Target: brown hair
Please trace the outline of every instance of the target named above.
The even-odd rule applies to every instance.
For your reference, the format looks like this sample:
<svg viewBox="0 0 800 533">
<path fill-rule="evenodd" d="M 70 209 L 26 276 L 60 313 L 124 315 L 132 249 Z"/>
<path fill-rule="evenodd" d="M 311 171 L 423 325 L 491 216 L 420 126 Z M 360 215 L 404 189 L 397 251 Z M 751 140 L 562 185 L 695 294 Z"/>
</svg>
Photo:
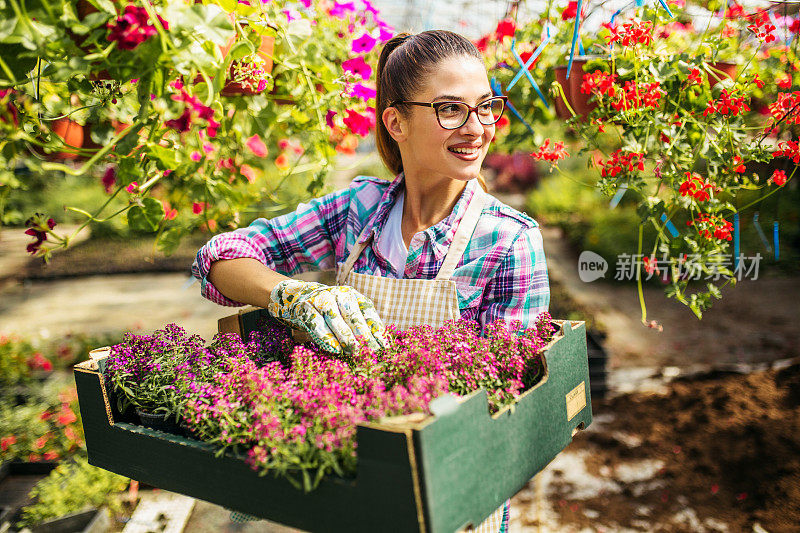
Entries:
<svg viewBox="0 0 800 533">
<path fill-rule="evenodd" d="M 456 56 L 471 56 L 483 62 L 483 57 L 473 43 L 466 38 L 456 33 L 444 30 L 429 30 L 417 34 L 401 33 L 392 38 L 384 45 L 379 58 L 377 68 L 376 125 L 376 143 L 378 151 L 384 163 L 392 173 L 397 174 L 403 170 L 399 147 L 394 139 L 390 136 L 382 119 L 383 111 L 397 101 L 410 100 L 423 83 L 426 77 L 440 61 Z M 483 179 L 480 175 L 479 180 L 484 189 L 487 189 Z"/>
</svg>

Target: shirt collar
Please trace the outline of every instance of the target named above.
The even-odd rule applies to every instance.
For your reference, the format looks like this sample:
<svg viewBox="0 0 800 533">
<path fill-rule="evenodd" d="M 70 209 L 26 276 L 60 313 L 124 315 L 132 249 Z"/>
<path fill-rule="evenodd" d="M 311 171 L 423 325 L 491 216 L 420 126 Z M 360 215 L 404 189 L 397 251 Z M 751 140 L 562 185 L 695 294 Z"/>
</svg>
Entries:
<svg viewBox="0 0 800 533">
<path fill-rule="evenodd" d="M 452 211 L 447 217 L 425 231 L 429 237 L 433 254 L 437 260 L 441 260 L 446 254 L 452 241 L 458 226 L 466 211 L 468 205 L 475 193 L 475 188 L 480 186 L 475 178 L 468 181 Z M 378 242 L 381 232 L 385 225 L 389 214 L 398 194 L 404 189 L 404 173 L 401 172 L 390 185 L 386 188 L 373 216 L 368 223 L 370 225 L 359 242 L 365 242 L 371 235 L 374 242 Z"/>
</svg>

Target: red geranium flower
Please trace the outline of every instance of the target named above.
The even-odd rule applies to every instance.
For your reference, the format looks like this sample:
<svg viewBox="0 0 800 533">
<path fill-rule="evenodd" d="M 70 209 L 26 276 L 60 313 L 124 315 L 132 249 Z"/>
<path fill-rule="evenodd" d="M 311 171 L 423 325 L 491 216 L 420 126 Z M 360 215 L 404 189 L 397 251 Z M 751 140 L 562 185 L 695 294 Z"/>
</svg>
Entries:
<svg viewBox="0 0 800 533">
<path fill-rule="evenodd" d="M 138 7 L 132 4 L 128 4 L 125 8 L 124 13 L 122 16 L 107 24 L 107 28 L 111 30 L 108 38 L 109 40 L 118 42 L 118 48 L 126 50 L 133 50 L 143 42 L 157 33 L 157 29 L 152 23 L 144 7 Z M 165 29 L 169 28 L 168 23 L 161 17 L 157 15 L 159 21 Z"/>
<path fill-rule="evenodd" d="M 783 170 L 776 169 L 768 180 L 772 182 L 776 185 L 780 187 L 786 184 L 787 178 L 785 171 Z"/>
</svg>

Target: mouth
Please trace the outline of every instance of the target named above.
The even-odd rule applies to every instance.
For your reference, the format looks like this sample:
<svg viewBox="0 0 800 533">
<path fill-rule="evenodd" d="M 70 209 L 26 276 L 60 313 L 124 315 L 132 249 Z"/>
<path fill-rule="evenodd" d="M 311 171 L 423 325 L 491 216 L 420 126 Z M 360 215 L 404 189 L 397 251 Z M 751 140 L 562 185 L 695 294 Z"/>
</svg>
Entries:
<svg viewBox="0 0 800 533">
<path fill-rule="evenodd" d="M 470 161 L 476 160 L 480 153 L 480 146 L 476 146 L 451 146 L 446 149 L 460 159 Z"/>
</svg>

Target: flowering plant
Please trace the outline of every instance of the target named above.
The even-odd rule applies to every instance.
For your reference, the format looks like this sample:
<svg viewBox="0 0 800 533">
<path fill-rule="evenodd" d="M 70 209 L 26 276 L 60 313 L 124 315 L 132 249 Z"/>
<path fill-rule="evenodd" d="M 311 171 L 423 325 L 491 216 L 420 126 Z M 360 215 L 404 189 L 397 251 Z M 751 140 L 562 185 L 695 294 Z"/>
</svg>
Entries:
<svg viewBox="0 0 800 533">
<path fill-rule="evenodd" d="M 52 362 L 27 341 L 15 336 L 0 335 L 0 389 L 5 392 L 11 391 L 13 386 L 30 381 L 36 374 L 49 373 L 53 368 Z"/>
<path fill-rule="evenodd" d="M 673 17 L 660 7 L 640 7 L 621 13 L 611 22 L 604 22 L 591 46 L 602 54 L 585 63 L 579 79 L 580 94 L 588 101 L 588 111 L 569 109 L 573 117 L 567 124 L 581 140 L 580 155 L 589 151 L 589 163 L 598 172 L 597 187 L 609 197 L 635 203 L 641 219 L 638 250 L 634 256 L 643 323 L 656 328 L 658 324 L 648 320 L 641 285 L 643 277 L 660 277 L 668 295 L 688 306 L 699 318 L 721 294 L 720 289 L 741 279 L 747 266 L 738 250 L 731 250 L 737 238 L 736 216 L 782 188 L 791 178 L 800 159 L 792 129 L 798 118 L 800 92 L 768 93 L 781 88 L 772 81 L 783 74 L 765 75 L 759 60 L 780 56 L 791 74 L 797 66 L 796 54 L 774 38 L 776 27 L 767 9 L 746 13 L 738 5 L 736 17 L 724 8 L 705 17 L 706 32 L 694 31 L 689 10 L 670 3 Z M 531 156 L 554 167 L 569 155 L 569 141 L 539 138 Z M 733 58 L 722 53 L 733 45 L 748 57 L 731 70 L 719 60 Z M 642 237 L 645 226 L 655 229 L 655 240 L 645 244 Z M 772 166 L 767 174 L 754 172 L 758 166 Z M 562 94 L 562 84 L 553 83 L 554 94 Z M 762 200 L 746 202 L 757 191 Z M 693 283 L 704 277 L 704 285 Z"/>
<path fill-rule="evenodd" d="M 18 0 L 1 0 L 0 11 L 10 30 L 0 35 L 0 199 L 26 187 L 12 170 L 22 164 L 37 173 L 63 172 L 73 176 L 92 176 L 109 196 L 103 205 L 70 207 L 89 223 L 122 215 L 132 229 L 157 232 L 159 250 L 174 251 L 183 236 L 198 228 L 213 232 L 246 224 L 265 211 L 281 212 L 320 190 L 337 151 L 351 151 L 374 125 L 372 68 L 378 44 L 391 38 L 392 31 L 368 0 L 342 3 L 319 0 L 255 2 L 160 0 L 138 4 L 104 0 L 45 0 L 21 10 Z M 29 228 L 36 232 L 29 252 L 48 258 L 53 249 L 70 245 L 73 235 L 58 235 L 57 215 L 44 213 L 29 220 Z M 20 223 L 26 215 L 3 211 L 4 201 L 0 201 L 0 223 Z"/>
<path fill-rule="evenodd" d="M 31 396 L 26 403 L 19 405 L 8 399 L 0 399 L 0 456 L 3 460 L 20 459 L 32 462 L 43 461 L 55 461 L 81 450 L 84 445 L 83 429 L 77 402 L 77 394 L 75 386 L 58 389 L 57 393 L 49 393 L 44 389 Z"/>
<path fill-rule="evenodd" d="M 356 425 L 367 421 L 414 413 L 429 413 L 429 402 L 448 391 L 461 396 L 481 388 L 487 389 L 492 410 L 508 405 L 545 375 L 541 352 L 555 333 L 547 313 L 541 314 L 534 328 L 522 330 L 519 323 L 508 325 L 501 321 L 487 326 L 484 337 L 480 336 L 477 324 L 467 321 L 452 321 L 437 329 L 421 325 L 402 332 L 388 327 L 391 347 L 376 353 L 364 345 L 355 353 L 345 357 L 331 356 L 310 345 L 295 345 L 285 327 L 268 319 L 246 344 L 233 335 L 218 335 L 208 347 L 195 346 L 194 354 L 177 366 L 178 374 L 175 380 L 182 392 L 182 417 L 194 436 L 217 446 L 220 454 L 229 449 L 245 456 L 253 468 L 282 475 L 309 491 L 327 474 L 347 475 L 356 471 Z M 108 368 L 112 381 L 121 367 L 113 358 L 135 347 L 129 339 L 125 348 L 114 348 Z M 123 395 L 137 394 L 133 388 L 119 389 Z M 200 364 L 187 364 L 190 360 L 202 360 Z M 172 324 L 166 330 L 178 332 Z M 160 373 L 154 366 L 148 372 Z"/>
</svg>

